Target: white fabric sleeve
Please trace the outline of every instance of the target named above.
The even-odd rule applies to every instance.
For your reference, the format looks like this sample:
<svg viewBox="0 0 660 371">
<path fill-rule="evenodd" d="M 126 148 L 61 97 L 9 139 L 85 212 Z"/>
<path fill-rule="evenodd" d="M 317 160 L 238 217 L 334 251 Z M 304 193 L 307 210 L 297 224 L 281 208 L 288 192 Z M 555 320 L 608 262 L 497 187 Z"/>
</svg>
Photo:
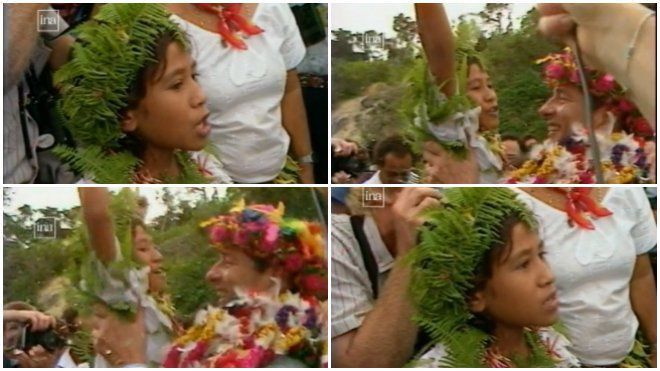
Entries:
<svg viewBox="0 0 660 371">
<path fill-rule="evenodd" d="M 641 188 L 632 188 L 629 189 L 631 197 L 631 205 L 635 210 L 636 220 L 631 232 L 631 236 L 634 242 L 637 256 L 647 252 L 657 245 L 657 234 L 656 225 L 650 203 L 643 189 Z"/>
<path fill-rule="evenodd" d="M 287 3 L 278 4 L 278 11 L 283 27 L 283 42 L 280 47 L 280 53 L 282 56 L 287 70 L 294 69 L 304 58 L 306 52 L 306 48 L 303 41 L 293 13 Z"/>
</svg>

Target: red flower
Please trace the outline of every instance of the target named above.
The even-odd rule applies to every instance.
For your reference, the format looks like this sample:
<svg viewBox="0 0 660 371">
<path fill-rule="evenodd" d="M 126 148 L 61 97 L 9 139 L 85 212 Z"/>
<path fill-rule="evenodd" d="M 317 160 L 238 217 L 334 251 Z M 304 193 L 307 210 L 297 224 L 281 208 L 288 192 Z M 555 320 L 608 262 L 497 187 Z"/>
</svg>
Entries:
<svg viewBox="0 0 660 371">
<path fill-rule="evenodd" d="M 620 99 L 618 103 L 618 110 L 621 112 L 630 112 L 636 109 L 635 105 L 633 103 L 626 99 Z"/>
<path fill-rule="evenodd" d="M 180 359 L 181 353 L 177 346 L 175 344 L 168 352 L 163 363 L 163 367 L 168 368 L 178 368 L 179 366 Z"/>
<path fill-rule="evenodd" d="M 210 232 L 210 236 L 211 242 L 215 244 L 224 242 L 227 238 L 229 235 L 228 229 L 223 226 L 213 226 Z"/>
<path fill-rule="evenodd" d="M 599 78 L 594 81 L 593 86 L 596 92 L 602 93 L 606 93 L 614 89 L 615 85 L 615 81 L 613 75 L 609 74 L 605 74 Z"/>
<path fill-rule="evenodd" d="M 195 347 L 191 350 L 188 353 L 181 364 L 181 368 L 193 367 L 196 361 L 200 361 L 203 357 L 206 351 L 207 347 L 207 343 L 203 341 L 199 341 L 201 342 L 196 343 Z"/>
<path fill-rule="evenodd" d="M 287 272 L 294 273 L 300 271 L 303 267 L 303 263 L 304 265 L 303 259 L 301 255 L 297 253 L 294 253 L 287 256 L 284 261 L 284 267 Z"/>
<path fill-rule="evenodd" d="M 545 66 L 545 73 L 546 77 L 550 79 L 554 79 L 558 80 L 563 78 L 565 75 L 565 71 L 564 67 L 560 64 L 554 63 L 552 63 Z"/>
<path fill-rule="evenodd" d="M 313 273 L 312 275 L 303 275 L 300 279 L 300 285 L 303 292 L 311 294 L 319 294 L 323 295 L 323 293 L 327 293 L 327 285 L 326 280 L 322 277 Z"/>
<path fill-rule="evenodd" d="M 633 119 L 630 125 L 630 130 L 635 136 L 646 137 L 655 135 L 653 129 L 646 119 L 642 117 L 638 117 Z"/>
</svg>

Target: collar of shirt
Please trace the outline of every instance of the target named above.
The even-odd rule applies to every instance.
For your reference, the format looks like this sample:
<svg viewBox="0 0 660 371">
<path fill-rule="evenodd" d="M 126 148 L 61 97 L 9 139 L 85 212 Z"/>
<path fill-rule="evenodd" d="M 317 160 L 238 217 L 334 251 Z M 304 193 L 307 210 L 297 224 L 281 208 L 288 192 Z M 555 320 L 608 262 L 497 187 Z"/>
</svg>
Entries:
<svg viewBox="0 0 660 371">
<path fill-rule="evenodd" d="M 70 351 L 68 347 L 62 354 L 58 360 L 57 365 L 56 363 L 56 368 L 76 368 L 78 367 L 71 356 L 69 351 Z"/>
</svg>

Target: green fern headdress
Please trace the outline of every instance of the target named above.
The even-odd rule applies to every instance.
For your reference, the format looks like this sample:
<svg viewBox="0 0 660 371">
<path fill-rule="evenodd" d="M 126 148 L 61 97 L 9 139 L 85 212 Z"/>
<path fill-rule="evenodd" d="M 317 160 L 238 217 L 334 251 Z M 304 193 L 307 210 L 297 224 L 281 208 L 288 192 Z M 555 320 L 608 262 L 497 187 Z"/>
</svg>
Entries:
<svg viewBox="0 0 660 371">
<path fill-rule="evenodd" d="M 428 212 L 428 222 L 421 228 L 419 245 L 412 250 L 408 258 L 412 269 L 411 292 L 417 311 L 414 320 L 429 333 L 434 343 L 438 342 L 449 344 L 459 336 L 470 330 L 468 323 L 474 316 L 469 310 L 466 297 L 474 286 L 475 272 L 486 260 L 489 250 L 497 244 L 502 244 L 500 233 L 502 224 L 507 217 L 513 216 L 532 228 L 536 228 L 537 223 L 531 212 L 523 203 L 516 199 L 516 193 L 507 188 L 452 188 L 444 191 L 445 200 L 442 206 Z"/>
<path fill-rule="evenodd" d="M 458 140 L 438 140 L 426 127 L 429 122 L 441 122 L 454 113 L 467 111 L 475 106 L 467 96 L 467 79 L 470 62 L 475 61 L 484 67 L 484 61 L 480 52 L 476 48 L 479 36 L 479 30 L 474 22 L 460 22 L 454 31 L 456 74 L 455 74 L 457 93 L 449 98 L 442 94 L 428 68 L 428 61 L 424 58 L 418 60 L 408 76 L 409 88 L 407 96 L 403 104 L 403 110 L 410 124 L 409 136 L 416 151 L 421 153 L 421 143 L 430 140 L 438 141 L 445 149 L 461 157 L 467 155 L 467 149 L 464 143 Z"/>
<path fill-rule="evenodd" d="M 120 112 L 127 107 L 128 91 L 136 82 L 141 69 L 150 62 L 156 62 L 155 49 L 159 37 L 166 33 L 174 35 L 175 40 L 187 46 L 185 36 L 175 23 L 169 19 L 169 14 L 163 6 L 158 4 L 105 4 L 94 19 L 78 27 L 75 33 L 78 40 L 73 46 L 72 59 L 54 75 L 54 84 L 59 87 L 62 96 L 58 108 L 66 126 L 72 133 L 80 149 L 59 147 L 57 153 L 77 171 L 93 173 L 98 183 L 131 183 L 131 176 L 140 161 L 121 146 L 120 139 L 124 136 L 120 127 Z"/>
</svg>

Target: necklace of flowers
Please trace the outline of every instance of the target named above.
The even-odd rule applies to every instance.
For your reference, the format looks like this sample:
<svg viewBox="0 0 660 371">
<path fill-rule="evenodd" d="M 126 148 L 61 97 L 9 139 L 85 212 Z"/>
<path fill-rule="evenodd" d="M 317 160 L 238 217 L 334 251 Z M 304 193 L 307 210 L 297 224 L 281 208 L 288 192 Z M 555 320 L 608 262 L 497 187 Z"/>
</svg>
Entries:
<svg viewBox="0 0 660 371">
<path fill-rule="evenodd" d="M 586 132 L 582 131 L 558 143 L 554 143 L 548 140 L 541 146 L 535 149 L 530 159 L 519 169 L 511 173 L 505 182 L 513 184 L 520 183 L 544 184 L 548 183 L 595 184 L 595 177 L 588 151 L 589 146 Z M 643 139 L 620 133 L 613 133 L 607 138 L 599 135 L 599 142 L 601 146 L 602 160 L 600 165 L 604 175 L 605 182 L 619 184 L 645 180 L 648 176 L 648 165 L 646 155 L 643 148 Z"/>
<path fill-rule="evenodd" d="M 241 9 L 243 4 L 239 3 L 222 3 L 218 4 L 204 3 L 195 4 L 198 8 L 218 16 L 217 30 L 221 37 L 227 44 L 236 49 L 243 50 L 247 50 L 247 44 L 236 34 L 239 32 L 243 33 L 246 37 L 257 35 L 265 31 L 241 15 Z"/>
<path fill-rule="evenodd" d="M 525 328 L 525 338 L 526 342 L 530 347 L 530 355 L 527 362 L 518 360 L 513 360 L 503 355 L 494 347 L 488 347 L 485 351 L 483 358 L 486 367 L 493 368 L 537 367 L 554 367 L 556 363 L 560 362 L 562 359 L 561 355 L 556 351 L 556 342 L 541 339 L 538 334 L 531 330 Z"/>
<path fill-rule="evenodd" d="M 165 179 L 165 180 L 154 177 L 147 169 L 142 168 L 135 171 L 132 178 L 132 182 L 135 184 L 152 184 L 175 183 L 189 184 L 208 183 L 212 179 L 213 175 L 206 167 L 207 163 L 200 163 L 191 158 L 189 154 L 184 151 L 177 151 L 175 154 L 176 159 L 181 168 L 180 175 L 175 179 Z"/>
<path fill-rule="evenodd" d="M 217 368 L 232 367 L 264 367 L 273 362 L 276 356 L 282 355 L 294 358 L 312 367 L 320 367 L 326 351 L 325 337 L 322 322 L 321 304 L 314 298 L 304 298 L 299 295 L 288 292 L 277 294 L 273 291 L 264 293 L 249 292 L 237 290 L 238 298 L 222 308 L 210 307 L 197 313 L 193 326 L 186 331 L 184 335 L 177 339 L 166 355 L 163 367 L 213 367 Z"/>
</svg>

